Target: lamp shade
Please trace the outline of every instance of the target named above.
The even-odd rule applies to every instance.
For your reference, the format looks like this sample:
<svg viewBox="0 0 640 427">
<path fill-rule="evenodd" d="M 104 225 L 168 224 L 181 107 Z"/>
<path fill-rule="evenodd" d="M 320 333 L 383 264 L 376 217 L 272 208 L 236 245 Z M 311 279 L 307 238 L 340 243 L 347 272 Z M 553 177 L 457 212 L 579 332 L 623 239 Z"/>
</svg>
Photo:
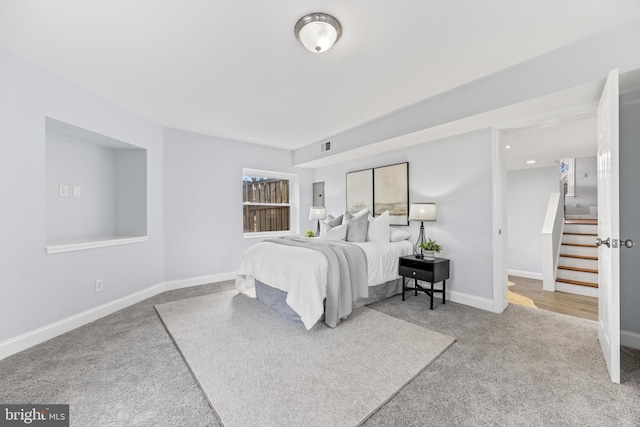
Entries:
<svg viewBox="0 0 640 427">
<path fill-rule="evenodd" d="M 410 205 L 409 220 L 414 221 L 436 221 L 436 203 L 416 203 Z"/>
<path fill-rule="evenodd" d="M 296 36 L 306 49 L 314 53 L 321 53 L 326 51 L 331 48 L 336 41 L 341 37 L 341 25 L 333 16 L 323 13 L 311 13 L 301 18 L 296 24 L 294 30 Z"/>
<path fill-rule="evenodd" d="M 309 220 L 324 220 L 326 217 L 326 208 L 324 207 L 311 207 L 310 209 Z"/>
</svg>

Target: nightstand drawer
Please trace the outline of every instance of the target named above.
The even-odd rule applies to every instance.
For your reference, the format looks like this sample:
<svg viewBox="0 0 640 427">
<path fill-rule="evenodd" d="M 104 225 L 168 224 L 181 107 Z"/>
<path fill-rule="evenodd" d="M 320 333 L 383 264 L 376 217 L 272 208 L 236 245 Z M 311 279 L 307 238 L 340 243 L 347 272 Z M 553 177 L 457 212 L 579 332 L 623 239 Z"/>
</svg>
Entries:
<svg viewBox="0 0 640 427">
<path fill-rule="evenodd" d="M 410 266 L 406 266 L 400 265 L 399 268 L 399 275 L 410 278 L 416 278 L 416 279 L 430 282 L 433 281 L 433 272 L 414 268 Z"/>
</svg>

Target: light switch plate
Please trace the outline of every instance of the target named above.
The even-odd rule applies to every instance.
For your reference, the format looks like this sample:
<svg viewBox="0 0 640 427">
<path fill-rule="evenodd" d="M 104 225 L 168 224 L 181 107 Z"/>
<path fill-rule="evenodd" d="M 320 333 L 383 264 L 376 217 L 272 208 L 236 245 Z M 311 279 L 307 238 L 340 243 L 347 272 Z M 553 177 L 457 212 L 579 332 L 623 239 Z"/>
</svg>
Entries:
<svg viewBox="0 0 640 427">
<path fill-rule="evenodd" d="M 79 186 L 74 185 L 72 188 L 72 196 L 76 198 L 82 197 L 81 196 L 81 187 Z"/>
<path fill-rule="evenodd" d="M 62 197 L 67 197 L 68 195 L 68 185 L 61 184 L 60 186 L 59 184 L 59 196 Z"/>
</svg>

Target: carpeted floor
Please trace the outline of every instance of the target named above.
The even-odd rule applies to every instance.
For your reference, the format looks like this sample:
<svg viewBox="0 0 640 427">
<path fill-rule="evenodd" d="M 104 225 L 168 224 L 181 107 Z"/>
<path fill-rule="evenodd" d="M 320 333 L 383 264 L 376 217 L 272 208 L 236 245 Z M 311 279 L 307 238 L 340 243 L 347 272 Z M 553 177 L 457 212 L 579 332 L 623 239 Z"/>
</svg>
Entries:
<svg viewBox="0 0 640 427">
<path fill-rule="evenodd" d="M 622 353 L 622 385 L 616 385 L 609 382 L 597 339 L 595 322 L 511 304 L 502 316 L 450 302 L 443 306 L 437 300 L 434 311 L 428 310 L 426 297 L 422 294 L 402 302 L 400 296 L 385 300 L 368 307 L 456 338 L 456 342 L 363 424 L 368 427 L 382 426 L 640 426 L 640 351 L 625 349 Z M 0 361 L 0 403 L 70 403 L 72 426 L 221 426 L 217 418 L 154 310 L 153 305 L 233 288 L 232 281 L 164 293 L 20 353 Z"/>
</svg>

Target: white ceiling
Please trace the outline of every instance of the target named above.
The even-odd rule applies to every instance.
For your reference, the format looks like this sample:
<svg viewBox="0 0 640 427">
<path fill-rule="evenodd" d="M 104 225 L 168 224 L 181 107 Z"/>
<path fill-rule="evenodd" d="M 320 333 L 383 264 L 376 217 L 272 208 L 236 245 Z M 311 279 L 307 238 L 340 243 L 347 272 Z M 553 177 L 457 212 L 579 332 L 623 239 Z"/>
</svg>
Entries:
<svg viewBox="0 0 640 427">
<path fill-rule="evenodd" d="M 507 170 L 513 170 L 552 166 L 557 166 L 559 159 L 595 156 L 597 152 L 597 123 L 595 114 L 586 114 L 567 119 L 557 123 L 553 122 L 505 131 L 505 137 L 502 141 L 508 148 L 506 152 Z M 527 163 L 527 161 L 535 161 L 535 163 Z"/>
<path fill-rule="evenodd" d="M 551 50 L 640 18 L 640 0 L 539 0 L 532 2 L 505 0 L 424 0 L 380 1 L 206 0 L 0 0 L 0 46 L 46 69 L 165 126 L 227 138 L 292 149 L 314 143 L 388 113 Z M 323 54 L 308 53 L 297 41 L 292 30 L 300 16 L 317 11 L 333 14 L 341 23 L 344 34 L 332 50 Z"/>
</svg>

